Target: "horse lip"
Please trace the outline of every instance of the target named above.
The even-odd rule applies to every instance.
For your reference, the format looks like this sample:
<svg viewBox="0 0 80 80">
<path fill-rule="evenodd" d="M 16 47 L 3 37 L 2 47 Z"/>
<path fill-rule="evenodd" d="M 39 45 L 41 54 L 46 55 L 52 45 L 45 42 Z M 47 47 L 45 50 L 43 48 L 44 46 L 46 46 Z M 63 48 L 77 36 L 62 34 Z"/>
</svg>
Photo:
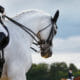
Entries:
<svg viewBox="0 0 80 80">
<path fill-rule="evenodd" d="M 41 54 L 42 57 L 47 58 L 51 57 L 53 55 L 51 53 L 47 53 L 44 55 Z"/>
</svg>

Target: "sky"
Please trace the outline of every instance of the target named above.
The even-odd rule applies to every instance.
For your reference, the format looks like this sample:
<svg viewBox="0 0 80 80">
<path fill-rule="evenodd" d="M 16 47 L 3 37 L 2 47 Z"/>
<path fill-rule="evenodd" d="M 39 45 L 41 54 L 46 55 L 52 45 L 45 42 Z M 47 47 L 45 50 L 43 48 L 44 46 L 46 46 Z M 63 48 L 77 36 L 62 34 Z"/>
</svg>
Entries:
<svg viewBox="0 0 80 80">
<path fill-rule="evenodd" d="M 75 63 L 80 69 L 80 66 L 77 64 L 80 64 L 79 62 L 80 60 L 79 58 L 80 54 L 80 21 L 79 23 L 80 19 L 80 0 L 0 0 L 0 6 L 1 4 L 4 8 L 5 6 L 6 13 L 7 15 L 13 17 L 11 16 L 15 16 L 18 12 L 19 13 L 24 10 L 31 9 L 37 9 L 42 10 L 48 13 L 53 16 L 54 16 L 54 15 L 57 9 L 58 10 L 59 10 L 60 13 L 59 18 L 57 23 L 58 29 L 57 35 L 55 37 L 53 41 L 54 46 L 53 47 L 53 56 L 50 58 L 49 59 L 50 60 L 54 62 L 55 60 L 55 62 L 60 60 L 60 61 L 64 61 L 68 63 L 74 62 L 72 63 Z M 35 60 L 35 56 L 37 56 L 33 54 L 33 62 L 38 63 L 42 61 L 43 63 L 44 61 L 43 58 L 36 58 L 39 60 Z M 64 55 L 62 59 L 60 59 L 61 55 Z M 45 62 L 48 62 L 48 59 L 46 60 L 45 58 L 46 61 Z M 76 57 L 76 58 L 73 57 L 77 56 Z M 77 59 L 76 61 L 74 60 Z M 56 57 L 58 58 L 55 58 Z"/>
</svg>

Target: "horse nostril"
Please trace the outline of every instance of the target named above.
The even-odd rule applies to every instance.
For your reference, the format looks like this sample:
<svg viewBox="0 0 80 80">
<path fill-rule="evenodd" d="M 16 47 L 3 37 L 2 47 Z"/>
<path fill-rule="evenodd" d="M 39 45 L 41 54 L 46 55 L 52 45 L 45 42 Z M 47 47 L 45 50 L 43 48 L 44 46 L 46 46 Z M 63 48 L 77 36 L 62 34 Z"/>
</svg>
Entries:
<svg viewBox="0 0 80 80">
<path fill-rule="evenodd" d="M 49 58 L 50 57 L 52 56 L 52 51 L 51 50 Z"/>
<path fill-rule="evenodd" d="M 44 48 L 43 50 L 42 48 L 41 55 L 42 57 L 47 58 L 52 56 L 52 50 L 49 48 Z"/>
</svg>

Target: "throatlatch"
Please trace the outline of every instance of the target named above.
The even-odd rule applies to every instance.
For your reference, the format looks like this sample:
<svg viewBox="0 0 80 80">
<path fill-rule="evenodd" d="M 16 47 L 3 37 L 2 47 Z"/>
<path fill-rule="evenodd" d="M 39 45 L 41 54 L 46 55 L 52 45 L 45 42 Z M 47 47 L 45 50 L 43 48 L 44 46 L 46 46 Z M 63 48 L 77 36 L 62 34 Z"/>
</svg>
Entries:
<svg viewBox="0 0 80 80">
<path fill-rule="evenodd" d="M 2 16 L 0 16 L 0 22 L 1 26 L 0 27 L 3 27 L 6 31 L 8 33 L 7 37 L 4 32 L 0 32 L 0 77 L 1 77 L 3 69 L 3 66 L 5 62 L 4 53 L 4 48 L 8 45 L 9 41 L 9 32 L 7 28 L 4 24 L 2 20 Z M 4 13 L 4 9 L 1 5 L 0 7 L 0 13 L 3 14 Z"/>
</svg>

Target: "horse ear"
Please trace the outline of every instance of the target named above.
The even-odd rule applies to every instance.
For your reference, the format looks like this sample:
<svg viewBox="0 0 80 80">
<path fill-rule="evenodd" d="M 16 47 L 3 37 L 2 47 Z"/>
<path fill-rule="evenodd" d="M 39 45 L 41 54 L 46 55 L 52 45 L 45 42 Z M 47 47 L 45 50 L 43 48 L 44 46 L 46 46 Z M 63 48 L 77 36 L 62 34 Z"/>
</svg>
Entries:
<svg viewBox="0 0 80 80">
<path fill-rule="evenodd" d="M 59 14 L 59 10 L 57 10 L 53 18 L 52 17 L 52 22 L 55 22 L 56 24 Z"/>
</svg>

